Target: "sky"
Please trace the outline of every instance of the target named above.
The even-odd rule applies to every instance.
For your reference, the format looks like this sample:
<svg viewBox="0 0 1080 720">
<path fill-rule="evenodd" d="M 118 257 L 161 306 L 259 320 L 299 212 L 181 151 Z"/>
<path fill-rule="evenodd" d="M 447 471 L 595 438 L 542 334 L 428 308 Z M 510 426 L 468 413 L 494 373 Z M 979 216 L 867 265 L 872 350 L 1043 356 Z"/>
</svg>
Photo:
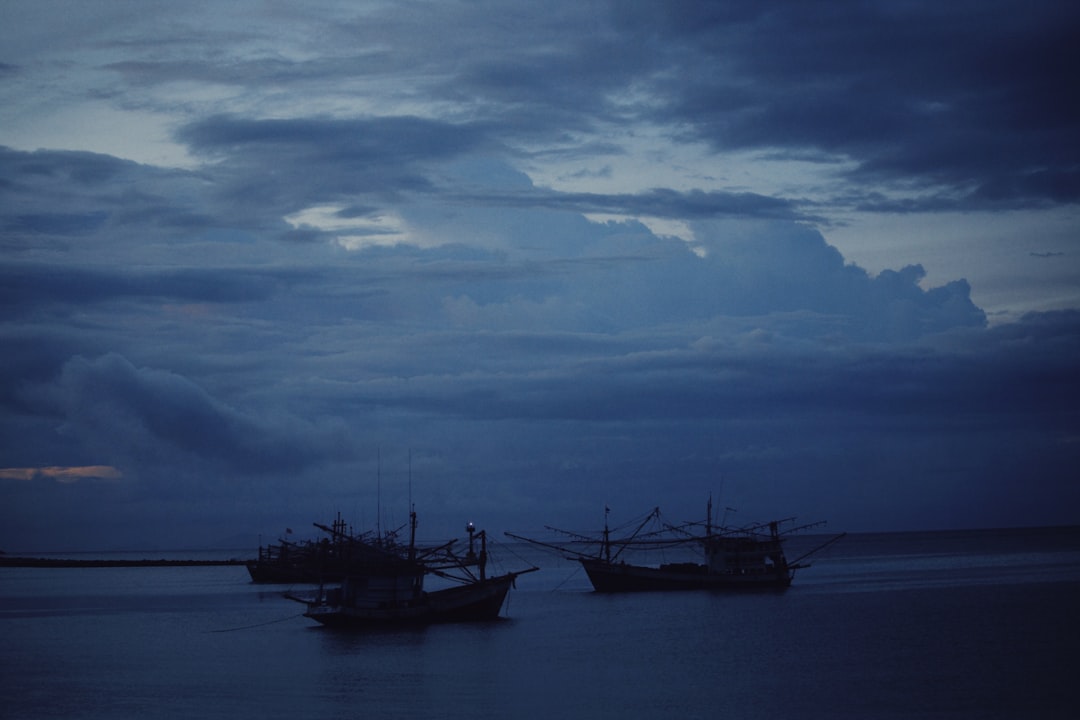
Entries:
<svg viewBox="0 0 1080 720">
<path fill-rule="evenodd" d="M 290 528 L 307 535 L 339 513 L 359 529 L 400 527 L 414 505 L 423 537 L 460 537 L 467 521 L 497 533 L 555 526 L 587 530 L 659 507 L 672 521 L 703 518 L 709 496 L 735 525 L 792 516 L 852 532 L 1080 524 L 1080 55 L 1080 5 L 1041 1 L 517 2 L 201 2 L 4 0 L 0 19 L 0 549 L 9 552 L 257 546 Z"/>
</svg>

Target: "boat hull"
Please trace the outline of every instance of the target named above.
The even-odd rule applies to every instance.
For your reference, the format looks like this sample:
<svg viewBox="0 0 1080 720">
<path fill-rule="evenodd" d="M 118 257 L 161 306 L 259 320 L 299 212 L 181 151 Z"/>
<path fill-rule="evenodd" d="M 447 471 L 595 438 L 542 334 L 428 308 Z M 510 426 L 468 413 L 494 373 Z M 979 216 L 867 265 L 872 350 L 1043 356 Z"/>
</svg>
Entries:
<svg viewBox="0 0 1080 720">
<path fill-rule="evenodd" d="M 344 576 L 344 572 L 340 570 L 322 571 L 316 568 L 299 567 L 289 567 L 252 561 L 245 564 L 253 583 L 270 584 L 317 584 L 321 582 L 337 582 Z"/>
<path fill-rule="evenodd" d="M 350 606 L 309 603 L 306 617 L 331 627 L 359 627 L 398 624 L 426 624 L 444 622 L 480 621 L 496 619 L 499 615 L 506 596 L 517 574 L 509 574 L 468 585 L 421 593 L 415 600 L 405 603 L 377 606 Z"/>
<path fill-rule="evenodd" d="M 640 566 L 623 563 L 609 563 L 599 559 L 581 558 L 580 561 L 596 592 L 609 593 L 651 591 L 709 590 L 783 590 L 790 586 L 792 579 L 789 572 L 782 570 L 734 573 L 710 573 L 705 565 L 683 564 L 655 567 Z"/>
</svg>

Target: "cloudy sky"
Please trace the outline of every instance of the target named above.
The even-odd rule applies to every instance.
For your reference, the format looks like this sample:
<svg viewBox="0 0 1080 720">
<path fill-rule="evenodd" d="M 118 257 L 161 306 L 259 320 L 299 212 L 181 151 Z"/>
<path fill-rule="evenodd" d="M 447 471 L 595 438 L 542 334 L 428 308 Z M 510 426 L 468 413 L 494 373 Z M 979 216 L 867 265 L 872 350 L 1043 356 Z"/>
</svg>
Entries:
<svg viewBox="0 0 1080 720">
<path fill-rule="evenodd" d="M 15 551 L 191 547 L 236 540 L 250 544 L 342 514 L 359 527 L 403 523 L 411 492 L 424 536 L 454 536 L 468 520 L 495 532 L 555 525 L 583 528 L 659 506 L 675 520 L 701 517 L 709 494 L 739 522 L 793 515 L 853 531 L 1080 523 L 1080 93 L 1080 8 L 1075 3 L 1018 1 L 564 2 L 63 2 L 7 0 L 0 10 L 0 550 Z"/>
</svg>

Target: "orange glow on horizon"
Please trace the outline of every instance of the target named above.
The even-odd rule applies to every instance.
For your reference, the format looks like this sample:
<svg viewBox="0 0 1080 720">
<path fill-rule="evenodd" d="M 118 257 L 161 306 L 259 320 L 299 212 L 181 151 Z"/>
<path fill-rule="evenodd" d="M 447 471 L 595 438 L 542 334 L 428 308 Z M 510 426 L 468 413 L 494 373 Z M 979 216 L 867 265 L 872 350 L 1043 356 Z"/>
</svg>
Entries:
<svg viewBox="0 0 1080 720">
<path fill-rule="evenodd" d="M 88 478 L 112 480 L 122 478 L 123 474 L 115 467 L 104 465 L 65 467 L 60 466 L 40 467 L 8 468 L 0 468 L 0 479 L 30 481 L 35 479 L 48 478 L 60 483 L 70 484 Z"/>
</svg>

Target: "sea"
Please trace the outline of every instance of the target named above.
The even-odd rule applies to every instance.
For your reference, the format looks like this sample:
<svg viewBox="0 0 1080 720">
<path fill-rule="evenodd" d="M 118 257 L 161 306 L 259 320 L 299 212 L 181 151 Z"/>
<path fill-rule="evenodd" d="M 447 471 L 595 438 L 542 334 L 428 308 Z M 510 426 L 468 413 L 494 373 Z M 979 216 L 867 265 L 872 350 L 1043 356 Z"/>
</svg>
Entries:
<svg viewBox="0 0 1080 720">
<path fill-rule="evenodd" d="M 786 592 L 739 594 L 709 591 L 607 595 L 595 594 L 577 563 L 541 549 L 512 542 L 493 543 L 492 553 L 506 571 L 538 564 L 542 570 L 519 577 L 498 621 L 359 631 L 329 630 L 303 617 L 303 607 L 282 595 L 310 591 L 310 586 L 253 585 L 244 566 L 31 568 L 0 568 L 0 718 L 11 720 L 54 718 L 283 718 L 610 718 L 620 720 L 643 718 L 1080 718 L 1080 527 L 848 535 L 814 557 Z M 790 559 L 827 537 L 794 537 L 787 548 Z M 197 560 L 192 551 L 174 555 Z"/>
</svg>

